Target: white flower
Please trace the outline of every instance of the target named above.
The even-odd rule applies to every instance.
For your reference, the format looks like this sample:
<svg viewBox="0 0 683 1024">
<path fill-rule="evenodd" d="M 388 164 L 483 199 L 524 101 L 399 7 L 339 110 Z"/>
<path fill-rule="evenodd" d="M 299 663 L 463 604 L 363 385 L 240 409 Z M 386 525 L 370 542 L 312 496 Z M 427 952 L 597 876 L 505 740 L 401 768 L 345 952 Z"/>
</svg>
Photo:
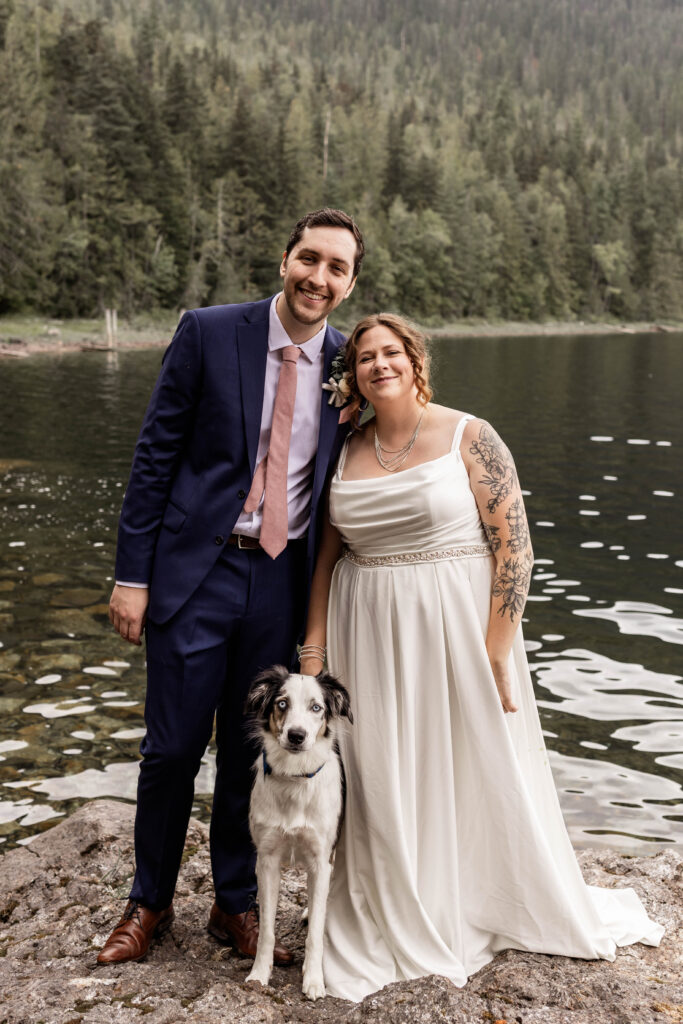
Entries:
<svg viewBox="0 0 683 1024">
<path fill-rule="evenodd" d="M 337 382 L 333 377 L 329 378 L 328 382 L 321 385 L 323 389 L 331 392 L 328 403 L 337 407 L 343 406 L 348 400 L 351 394 L 351 390 L 348 383 L 348 372 L 345 372 Z"/>
</svg>

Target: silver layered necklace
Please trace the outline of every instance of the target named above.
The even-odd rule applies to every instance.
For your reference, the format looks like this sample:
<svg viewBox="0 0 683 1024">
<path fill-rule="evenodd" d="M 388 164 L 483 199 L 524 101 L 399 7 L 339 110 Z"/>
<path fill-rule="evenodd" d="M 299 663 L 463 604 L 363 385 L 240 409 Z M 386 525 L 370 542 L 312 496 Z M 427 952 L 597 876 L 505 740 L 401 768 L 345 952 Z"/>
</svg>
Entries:
<svg viewBox="0 0 683 1024">
<path fill-rule="evenodd" d="M 413 433 L 408 442 L 403 446 L 396 450 L 391 450 L 383 446 L 379 440 L 376 427 L 374 430 L 374 443 L 376 456 L 379 463 L 382 468 L 389 472 L 396 472 L 406 461 L 416 442 L 424 415 L 424 408 Z M 385 459 L 385 455 L 390 457 Z"/>
</svg>

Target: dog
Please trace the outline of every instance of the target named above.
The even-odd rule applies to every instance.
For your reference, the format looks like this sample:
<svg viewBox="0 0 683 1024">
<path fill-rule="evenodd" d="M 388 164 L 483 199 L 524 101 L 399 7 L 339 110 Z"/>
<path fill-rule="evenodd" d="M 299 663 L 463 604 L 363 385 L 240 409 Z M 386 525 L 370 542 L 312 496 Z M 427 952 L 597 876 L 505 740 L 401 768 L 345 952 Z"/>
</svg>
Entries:
<svg viewBox="0 0 683 1024">
<path fill-rule="evenodd" d="M 257 852 L 257 877 L 260 912 L 260 928 L 255 961 L 247 979 L 267 986 L 272 971 L 276 913 L 282 865 L 298 864 L 306 869 L 309 905 L 302 988 L 305 996 L 313 1001 L 325 995 L 322 961 L 324 922 L 333 861 L 343 813 L 343 772 L 336 745 L 337 730 L 342 716 L 353 722 L 348 692 L 338 680 L 326 673 L 315 676 L 290 674 L 283 666 L 275 666 L 256 677 L 248 694 L 245 711 L 252 721 L 254 734 L 260 739 L 262 750 L 254 766 L 255 778 L 250 800 L 249 827 Z"/>
</svg>

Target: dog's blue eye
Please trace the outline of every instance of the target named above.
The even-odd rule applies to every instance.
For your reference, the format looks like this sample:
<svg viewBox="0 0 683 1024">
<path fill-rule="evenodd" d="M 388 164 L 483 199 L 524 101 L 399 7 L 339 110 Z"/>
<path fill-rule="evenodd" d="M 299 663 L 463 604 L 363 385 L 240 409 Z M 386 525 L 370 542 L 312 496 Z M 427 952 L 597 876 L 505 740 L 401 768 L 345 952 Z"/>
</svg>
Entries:
<svg viewBox="0 0 683 1024">
<path fill-rule="evenodd" d="M 287 701 L 283 699 L 277 702 L 277 707 L 281 710 L 285 710 L 287 707 Z"/>
<path fill-rule="evenodd" d="M 316 703 L 312 706 L 312 710 L 316 713 L 321 711 L 323 710 L 322 706 Z"/>
</svg>

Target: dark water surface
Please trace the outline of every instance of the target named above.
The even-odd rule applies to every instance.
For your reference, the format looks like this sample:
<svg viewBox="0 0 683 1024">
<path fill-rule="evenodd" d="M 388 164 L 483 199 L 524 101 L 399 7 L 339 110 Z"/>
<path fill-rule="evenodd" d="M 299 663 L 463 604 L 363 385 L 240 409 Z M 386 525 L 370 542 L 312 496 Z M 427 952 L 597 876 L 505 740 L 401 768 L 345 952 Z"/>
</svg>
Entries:
<svg viewBox="0 0 683 1024">
<path fill-rule="evenodd" d="M 683 334 L 635 336 L 442 340 L 434 346 L 436 399 L 490 419 L 513 450 L 524 489 L 537 559 L 524 628 L 541 716 L 564 812 L 575 845 L 605 844 L 644 854 L 683 840 L 683 607 L 682 426 Z M 135 799 L 137 746 L 143 733 L 144 667 L 142 649 L 131 648 L 112 633 L 105 613 L 114 561 L 116 521 L 137 432 L 161 356 L 158 351 L 40 356 L 0 364 L 0 843 L 24 842 L 87 799 L 106 795 Z M 210 749 L 197 782 L 196 813 L 207 819 L 215 763 Z"/>
</svg>

